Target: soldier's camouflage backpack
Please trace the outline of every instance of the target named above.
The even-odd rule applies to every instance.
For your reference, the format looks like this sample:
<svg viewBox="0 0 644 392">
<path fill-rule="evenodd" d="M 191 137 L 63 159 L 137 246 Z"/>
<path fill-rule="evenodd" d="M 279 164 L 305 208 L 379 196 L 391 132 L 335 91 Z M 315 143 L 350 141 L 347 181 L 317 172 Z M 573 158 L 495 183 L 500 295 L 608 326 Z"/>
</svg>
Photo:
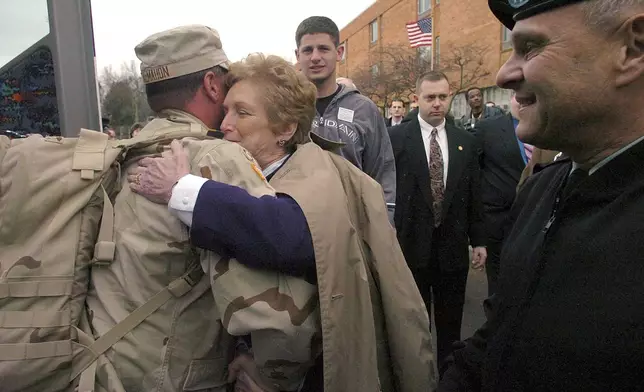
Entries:
<svg viewBox="0 0 644 392">
<path fill-rule="evenodd" d="M 243 268 L 236 262 L 208 252 L 195 252 L 188 244 L 188 231 L 177 219 L 169 221 L 167 208 L 132 195 L 123 176 L 125 169 L 142 156 L 158 154 L 172 139 L 181 139 L 190 156 L 192 173 L 243 187 L 255 196 L 274 194 L 246 151 L 235 144 L 206 139 L 202 126 L 192 123 L 172 124 L 166 119 L 158 119 L 145 126 L 155 132 L 143 132 L 136 138 L 123 141 L 109 141 L 104 133 L 82 130 L 78 138 L 34 137 L 16 140 L 0 137 L 0 391 L 54 391 L 107 392 L 154 391 L 226 391 L 226 367 L 232 358 L 235 343 L 221 323 L 221 315 L 240 304 L 239 286 L 232 280 L 216 279 L 222 275 Z M 260 294 L 267 306 L 248 304 L 255 311 L 244 325 L 226 325 L 227 331 L 238 335 L 260 333 L 252 342 L 270 352 L 289 352 L 289 346 L 305 347 L 294 358 L 261 356 L 268 382 L 280 387 L 298 377 L 310 366 L 310 340 L 319 330 L 316 312 L 296 326 L 275 315 L 279 299 L 288 295 L 300 306 L 315 296 L 316 288 L 300 280 L 249 270 L 242 278 L 257 283 L 243 294 Z M 237 300 L 236 304 L 213 301 L 213 295 Z M 246 155 L 245 163 L 227 157 Z M 163 242 L 174 236 L 175 242 Z"/>
</svg>

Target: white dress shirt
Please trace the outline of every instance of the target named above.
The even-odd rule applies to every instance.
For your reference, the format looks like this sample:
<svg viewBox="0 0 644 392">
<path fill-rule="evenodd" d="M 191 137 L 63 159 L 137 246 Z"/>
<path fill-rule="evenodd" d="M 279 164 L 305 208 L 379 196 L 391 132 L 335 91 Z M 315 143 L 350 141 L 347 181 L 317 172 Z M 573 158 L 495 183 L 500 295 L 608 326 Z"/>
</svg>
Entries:
<svg viewBox="0 0 644 392">
<path fill-rule="evenodd" d="M 174 214 L 185 224 L 190 227 L 192 223 L 194 207 L 200 191 L 204 183 L 208 181 L 208 179 L 190 174 L 187 174 L 179 180 L 172 190 L 171 198 L 168 204 L 169 211 Z M 287 160 L 290 155 L 286 156 L 275 162 L 262 171 L 265 177 L 275 172 Z"/>
<path fill-rule="evenodd" d="M 193 212 L 200 190 L 207 179 L 202 177 L 196 176 L 191 174 L 187 174 L 179 180 L 173 188 L 171 198 L 168 204 L 168 210 L 175 215 L 185 224 L 190 227 L 192 223 Z"/>
<path fill-rule="evenodd" d="M 430 158 L 430 150 L 431 134 L 433 129 L 437 128 L 437 141 L 441 150 L 443 161 L 443 181 L 445 188 L 447 183 L 448 168 L 449 156 L 447 135 L 445 126 L 446 122 L 444 119 L 442 123 L 435 127 L 424 121 L 419 115 L 418 117 L 420 125 L 423 142 L 427 158 L 428 166 L 429 168 Z"/>
</svg>

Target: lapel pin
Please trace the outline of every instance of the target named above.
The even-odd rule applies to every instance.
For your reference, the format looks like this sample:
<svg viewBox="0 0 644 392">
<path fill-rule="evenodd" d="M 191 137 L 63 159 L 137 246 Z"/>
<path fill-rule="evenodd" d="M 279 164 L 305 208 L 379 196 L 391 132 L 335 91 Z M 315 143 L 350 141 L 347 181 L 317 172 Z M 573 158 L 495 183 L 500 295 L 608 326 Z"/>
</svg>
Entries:
<svg viewBox="0 0 644 392">
<path fill-rule="evenodd" d="M 462 146 L 458 146 L 458 150 L 461 151 L 463 150 L 463 147 Z"/>
</svg>

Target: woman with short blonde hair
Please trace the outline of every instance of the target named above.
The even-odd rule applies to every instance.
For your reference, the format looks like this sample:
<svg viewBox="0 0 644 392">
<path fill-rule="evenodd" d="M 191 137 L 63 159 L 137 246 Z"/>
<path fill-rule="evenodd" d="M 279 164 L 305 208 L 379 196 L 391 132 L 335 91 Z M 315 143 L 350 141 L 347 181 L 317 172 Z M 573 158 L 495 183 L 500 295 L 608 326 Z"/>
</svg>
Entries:
<svg viewBox="0 0 644 392">
<path fill-rule="evenodd" d="M 316 88 L 302 73 L 296 71 L 294 67 L 282 58 L 272 55 L 266 56 L 262 54 L 252 54 L 242 61 L 232 64 L 226 79 L 228 88 L 242 81 L 248 81 L 263 91 L 263 98 L 266 104 L 272 107 L 267 113 L 269 122 L 274 133 L 279 134 L 291 124 L 298 124 L 291 138 L 285 141 L 285 147 L 292 147 L 298 144 L 303 144 L 309 141 L 309 134 L 315 114 Z"/>
</svg>

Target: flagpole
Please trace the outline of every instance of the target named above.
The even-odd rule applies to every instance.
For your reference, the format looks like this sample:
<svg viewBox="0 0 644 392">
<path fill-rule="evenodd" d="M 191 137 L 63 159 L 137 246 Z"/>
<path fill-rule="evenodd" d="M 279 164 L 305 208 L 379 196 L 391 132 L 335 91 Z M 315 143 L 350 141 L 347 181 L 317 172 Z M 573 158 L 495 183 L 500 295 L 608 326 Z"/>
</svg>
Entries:
<svg viewBox="0 0 644 392">
<path fill-rule="evenodd" d="M 430 48 L 431 52 L 431 63 L 430 67 L 431 71 L 434 71 L 434 49 L 433 45 L 434 39 L 434 24 L 433 15 L 431 18 L 432 26 L 431 24 L 432 30 L 432 44 Z"/>
</svg>

